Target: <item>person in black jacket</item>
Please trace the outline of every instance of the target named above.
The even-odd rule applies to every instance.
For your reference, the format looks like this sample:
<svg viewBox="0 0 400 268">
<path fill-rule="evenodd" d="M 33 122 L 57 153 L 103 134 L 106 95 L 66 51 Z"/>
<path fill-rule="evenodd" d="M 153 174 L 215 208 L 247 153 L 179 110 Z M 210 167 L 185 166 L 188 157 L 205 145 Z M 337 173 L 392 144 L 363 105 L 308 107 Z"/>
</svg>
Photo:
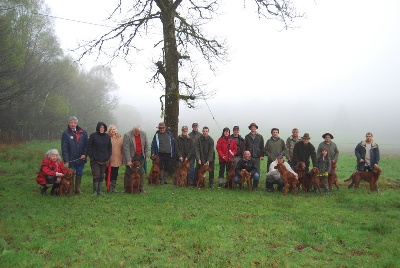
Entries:
<svg viewBox="0 0 400 268">
<path fill-rule="evenodd" d="M 103 122 L 99 122 L 96 127 L 96 132 L 92 133 L 89 137 L 88 148 L 88 154 L 90 158 L 90 163 L 92 172 L 93 180 L 93 195 L 102 195 L 102 185 L 104 178 L 105 171 L 108 165 L 109 160 L 112 152 L 112 145 L 110 136 L 106 134 L 107 126 Z"/>
<path fill-rule="evenodd" d="M 310 170 L 309 169 L 310 163 L 310 157 L 312 162 L 312 166 L 315 167 L 317 166 L 317 161 L 315 148 L 310 142 L 310 135 L 307 133 L 305 133 L 302 138 L 302 141 L 297 142 L 294 147 L 293 152 L 293 166 L 296 166 L 299 161 L 301 161 L 305 163 L 306 167 L 306 171 Z"/>
<path fill-rule="evenodd" d="M 62 133 L 61 143 L 62 157 L 65 164 L 70 168 L 74 169 L 76 173 L 75 184 L 72 180 L 71 190 L 71 194 L 78 194 L 82 193 L 80 188 L 81 184 L 81 180 L 83 173 L 84 167 L 86 162 L 88 141 L 88 135 L 86 131 L 81 128 L 78 124 L 78 120 L 75 116 L 71 116 L 68 121 L 68 125 L 66 130 Z"/>
</svg>

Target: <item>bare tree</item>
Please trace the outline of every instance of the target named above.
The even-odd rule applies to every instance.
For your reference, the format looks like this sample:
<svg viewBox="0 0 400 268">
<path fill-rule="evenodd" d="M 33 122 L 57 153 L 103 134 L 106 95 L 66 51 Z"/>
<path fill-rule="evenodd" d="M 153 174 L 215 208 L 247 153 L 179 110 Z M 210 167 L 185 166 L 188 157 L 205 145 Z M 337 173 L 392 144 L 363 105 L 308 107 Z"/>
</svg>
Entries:
<svg viewBox="0 0 400 268">
<path fill-rule="evenodd" d="M 165 92 L 160 98 L 164 121 L 174 134 L 178 134 L 179 110 L 179 104 L 182 99 L 189 107 L 193 107 L 196 100 L 200 98 L 207 98 L 208 94 L 197 81 L 196 74 L 190 67 L 194 60 L 193 54 L 198 53 L 209 65 L 210 69 L 214 70 L 216 61 L 226 60 L 227 52 L 225 42 L 206 35 L 204 29 L 204 25 L 211 20 L 216 14 L 220 0 L 141 0 L 129 1 L 129 6 L 124 0 L 119 0 L 118 5 L 107 19 L 114 20 L 119 16 L 123 15 L 123 19 L 117 19 L 118 25 L 107 32 L 98 39 L 91 42 L 84 46 L 84 51 L 81 55 L 82 58 L 87 54 L 105 52 L 106 42 L 118 42 L 110 56 L 112 60 L 120 56 L 128 60 L 131 50 L 139 51 L 138 43 L 143 40 L 142 36 L 148 36 L 150 31 L 157 28 L 161 21 L 162 33 L 162 38 L 154 43 L 154 47 L 162 46 L 160 59 L 155 62 L 155 73 L 151 79 L 152 83 L 161 83 Z M 244 5 L 248 2 L 255 6 L 260 17 L 280 19 L 286 29 L 290 27 L 293 19 L 303 16 L 295 11 L 291 0 L 243 0 Z M 189 68 L 190 78 L 179 78 L 180 70 L 185 66 Z"/>
</svg>

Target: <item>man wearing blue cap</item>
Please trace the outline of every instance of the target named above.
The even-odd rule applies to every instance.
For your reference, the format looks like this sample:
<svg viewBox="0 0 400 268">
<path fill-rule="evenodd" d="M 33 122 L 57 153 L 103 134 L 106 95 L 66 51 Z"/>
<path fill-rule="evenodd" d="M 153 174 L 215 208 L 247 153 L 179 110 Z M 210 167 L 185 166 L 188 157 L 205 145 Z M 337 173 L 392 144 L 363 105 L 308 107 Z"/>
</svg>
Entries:
<svg viewBox="0 0 400 268">
<path fill-rule="evenodd" d="M 268 172 L 266 176 L 266 188 L 268 192 L 273 192 L 274 190 L 273 184 L 277 184 L 278 186 L 278 191 L 283 191 L 284 184 L 279 172 L 275 167 L 276 167 L 278 163 L 283 163 L 287 170 L 294 174 L 297 180 L 299 178 L 298 177 L 297 173 L 295 173 L 287 162 L 284 162 L 283 155 L 284 154 L 279 154 L 274 161 L 270 164 Z"/>
</svg>

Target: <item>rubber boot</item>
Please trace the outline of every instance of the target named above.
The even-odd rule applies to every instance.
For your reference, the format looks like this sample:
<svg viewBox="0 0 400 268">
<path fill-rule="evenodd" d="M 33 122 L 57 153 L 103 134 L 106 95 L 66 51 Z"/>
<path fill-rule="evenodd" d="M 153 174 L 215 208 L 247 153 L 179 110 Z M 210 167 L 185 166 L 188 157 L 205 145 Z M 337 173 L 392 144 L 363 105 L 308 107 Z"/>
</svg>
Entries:
<svg viewBox="0 0 400 268">
<path fill-rule="evenodd" d="M 44 188 L 41 189 L 41 195 L 46 195 L 46 192 L 49 187 L 47 187 L 46 185 L 42 187 Z"/>
<path fill-rule="evenodd" d="M 110 189 L 110 193 L 114 193 L 117 192 L 116 189 L 116 180 L 112 180 L 111 183 Z"/>
<path fill-rule="evenodd" d="M 209 188 L 214 188 L 214 178 L 209 178 Z"/>
<path fill-rule="evenodd" d="M 258 180 L 254 180 L 253 178 L 253 183 L 252 188 L 253 190 L 257 190 L 259 181 Z"/>
<path fill-rule="evenodd" d="M 219 177 L 218 179 L 219 181 L 218 188 L 224 187 L 223 186 L 224 178 Z"/>
<path fill-rule="evenodd" d="M 51 190 L 51 195 L 57 195 L 56 192 L 57 188 L 59 188 L 60 184 L 58 183 L 54 183 Z"/>
<path fill-rule="evenodd" d="M 329 192 L 328 188 L 325 188 L 324 191 L 325 194 L 327 195 Z"/>
<path fill-rule="evenodd" d="M 100 195 L 104 195 L 102 191 L 102 186 L 103 182 L 97 182 L 97 194 Z"/>
<path fill-rule="evenodd" d="M 80 176 L 76 176 L 75 187 L 75 194 L 82 194 L 81 187 L 81 181 L 82 177 Z"/>
<path fill-rule="evenodd" d="M 93 195 L 97 195 L 98 193 L 98 184 L 97 180 L 93 180 Z"/>
</svg>

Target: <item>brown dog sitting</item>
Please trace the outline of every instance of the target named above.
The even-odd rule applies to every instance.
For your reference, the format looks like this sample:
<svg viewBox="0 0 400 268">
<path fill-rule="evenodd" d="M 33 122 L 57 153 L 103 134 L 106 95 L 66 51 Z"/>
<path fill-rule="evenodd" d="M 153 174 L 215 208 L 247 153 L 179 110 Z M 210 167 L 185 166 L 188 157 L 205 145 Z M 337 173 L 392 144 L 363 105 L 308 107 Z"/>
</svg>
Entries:
<svg viewBox="0 0 400 268">
<path fill-rule="evenodd" d="M 210 166 L 208 165 L 201 165 L 197 173 L 196 186 L 198 188 L 205 188 L 205 174 L 206 172 L 210 172 L 212 170 Z"/>
<path fill-rule="evenodd" d="M 310 191 L 312 186 L 314 186 L 314 191 L 315 193 L 317 188 L 318 189 L 320 194 L 322 193 L 320 187 L 320 180 L 318 176 L 319 172 L 319 169 L 317 167 L 313 167 L 308 174 L 309 174 L 310 179 L 310 183 L 309 190 Z"/>
<path fill-rule="evenodd" d="M 306 183 L 307 179 L 306 172 L 306 166 L 304 162 L 300 161 L 299 161 L 295 167 L 295 171 L 298 175 L 298 190 L 300 190 L 300 185 L 301 187 L 303 192 L 309 191 L 307 190 Z"/>
<path fill-rule="evenodd" d="M 328 176 L 329 190 L 332 191 L 333 185 L 335 185 L 338 191 L 339 188 L 337 184 L 338 178 L 336 172 L 336 162 L 332 161 L 331 164 L 331 171 Z"/>
<path fill-rule="evenodd" d="M 355 172 L 351 175 L 349 179 L 344 180 L 344 182 L 348 182 L 351 181 L 351 184 L 347 187 L 350 188 L 358 188 L 360 181 L 362 180 L 366 181 L 370 183 L 370 190 L 372 191 L 376 191 L 378 190 L 377 186 L 377 182 L 382 171 L 378 166 L 375 166 L 372 172 L 364 171 L 359 171 Z"/>
<path fill-rule="evenodd" d="M 289 189 L 292 189 L 293 190 L 295 195 L 297 195 L 298 191 L 296 190 L 298 190 L 297 183 L 298 185 L 298 180 L 294 174 L 288 170 L 287 169 L 283 163 L 278 163 L 274 168 L 278 170 L 281 178 L 284 183 L 284 187 L 283 196 L 286 196 L 287 192 L 288 194 Z"/>
<path fill-rule="evenodd" d="M 225 184 L 225 188 L 232 189 L 234 189 L 234 184 L 235 184 L 234 180 L 235 176 L 235 162 L 233 161 L 228 161 L 227 164 L 227 180 Z"/>
<path fill-rule="evenodd" d="M 152 160 L 152 167 L 149 174 L 148 179 L 148 184 L 151 185 L 159 185 L 160 183 L 160 165 L 159 167 L 160 160 L 158 156 L 156 155 L 154 155 L 149 158 Z"/>
<path fill-rule="evenodd" d="M 67 168 L 66 172 L 63 177 L 61 177 L 60 185 L 56 192 L 58 196 L 71 196 L 72 194 L 72 186 L 73 180 L 75 176 L 75 170 L 71 168 Z"/>
<path fill-rule="evenodd" d="M 187 186 L 187 178 L 190 167 L 190 160 L 185 160 L 180 167 L 176 170 L 174 178 L 174 183 L 176 186 L 185 187 Z"/>
<path fill-rule="evenodd" d="M 244 182 L 245 184 L 247 181 L 247 185 L 250 193 L 252 190 L 251 179 L 251 175 L 246 169 L 242 169 L 240 172 L 239 176 L 240 178 L 239 186 L 241 191 L 244 186 Z"/>
<path fill-rule="evenodd" d="M 130 194 L 139 193 L 140 193 L 140 171 L 139 173 L 140 166 L 140 162 L 138 161 L 133 161 L 132 164 L 131 168 L 131 172 L 129 182 L 127 186 L 126 187 L 125 192 Z"/>
</svg>

